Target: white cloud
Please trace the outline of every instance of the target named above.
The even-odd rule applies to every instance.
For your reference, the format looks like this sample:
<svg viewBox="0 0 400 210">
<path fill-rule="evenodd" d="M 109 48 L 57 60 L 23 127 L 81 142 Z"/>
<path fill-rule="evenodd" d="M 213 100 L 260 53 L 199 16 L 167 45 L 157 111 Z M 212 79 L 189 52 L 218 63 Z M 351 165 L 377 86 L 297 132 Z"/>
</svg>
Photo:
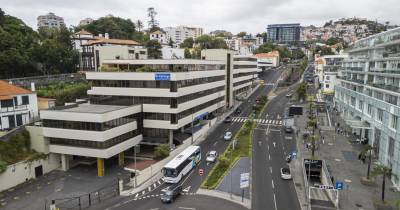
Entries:
<svg viewBox="0 0 400 210">
<path fill-rule="evenodd" d="M 57 0 L 0 0 L 0 4 L 3 10 L 8 14 L 19 17 L 29 25 L 36 29 L 36 17 L 51 11 L 64 18 L 67 25 L 77 25 L 81 19 L 88 17 L 97 18 L 110 14 L 134 20 L 140 19 L 147 23 L 147 8 L 153 6 L 158 13 L 157 17 L 162 27 L 181 25 L 196 26 L 203 27 L 207 31 L 218 29 L 225 29 L 233 32 L 246 31 L 253 33 L 265 31 L 266 25 L 276 23 L 294 23 L 321 25 L 328 20 L 354 16 L 366 18 L 382 22 L 389 21 L 396 24 L 400 24 L 400 17 L 398 0 L 274 0 L 204 0 L 200 1 L 190 0 L 111 0 L 81 1 Z"/>
</svg>

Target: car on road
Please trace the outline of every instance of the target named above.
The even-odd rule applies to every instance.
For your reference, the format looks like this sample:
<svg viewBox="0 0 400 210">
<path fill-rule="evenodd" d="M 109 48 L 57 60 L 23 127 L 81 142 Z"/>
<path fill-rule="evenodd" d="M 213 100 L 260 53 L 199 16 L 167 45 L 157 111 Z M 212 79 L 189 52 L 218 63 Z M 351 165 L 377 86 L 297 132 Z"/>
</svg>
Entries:
<svg viewBox="0 0 400 210">
<path fill-rule="evenodd" d="M 166 191 L 160 197 L 162 202 L 165 203 L 171 203 L 181 194 L 182 190 L 182 186 L 180 185 L 170 185 L 172 186 L 168 187 Z"/>
<path fill-rule="evenodd" d="M 232 118 L 229 116 L 224 119 L 224 123 L 231 123 L 232 122 Z"/>
<path fill-rule="evenodd" d="M 288 92 L 286 95 L 287 98 L 291 98 L 293 95 L 293 93 L 292 92 Z"/>
<path fill-rule="evenodd" d="M 230 132 L 226 132 L 224 136 L 224 140 L 228 140 L 227 141 L 231 140 L 232 136 L 232 133 Z"/>
<path fill-rule="evenodd" d="M 281 174 L 281 178 L 285 180 L 289 180 L 292 179 L 291 172 L 290 174 L 290 169 L 288 168 L 281 168 L 280 170 Z"/>
<path fill-rule="evenodd" d="M 206 162 L 214 163 L 217 159 L 218 155 L 217 151 L 211 151 L 207 153 L 206 158 Z"/>
<path fill-rule="evenodd" d="M 290 163 L 293 158 L 292 154 L 288 154 L 285 159 L 286 159 L 287 163 Z"/>
<path fill-rule="evenodd" d="M 241 109 L 239 108 L 238 107 L 235 111 L 235 114 L 238 115 L 241 113 Z"/>
<path fill-rule="evenodd" d="M 286 127 L 285 125 L 285 133 L 293 133 L 293 128 L 292 127 L 287 125 Z"/>
</svg>

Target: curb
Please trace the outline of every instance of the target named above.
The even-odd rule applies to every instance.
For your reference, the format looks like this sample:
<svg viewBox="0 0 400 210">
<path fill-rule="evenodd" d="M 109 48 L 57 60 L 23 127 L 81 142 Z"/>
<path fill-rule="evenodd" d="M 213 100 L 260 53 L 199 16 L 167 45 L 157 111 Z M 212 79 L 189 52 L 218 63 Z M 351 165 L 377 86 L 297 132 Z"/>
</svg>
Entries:
<svg viewBox="0 0 400 210">
<path fill-rule="evenodd" d="M 212 190 L 198 189 L 196 193 L 197 194 L 209 196 L 223 199 L 240 205 L 248 209 L 251 209 L 251 200 L 244 198 L 244 202 L 241 202 L 241 197 L 234 195 L 233 194 L 231 199 L 230 194 L 223 192 L 215 190 Z"/>
</svg>

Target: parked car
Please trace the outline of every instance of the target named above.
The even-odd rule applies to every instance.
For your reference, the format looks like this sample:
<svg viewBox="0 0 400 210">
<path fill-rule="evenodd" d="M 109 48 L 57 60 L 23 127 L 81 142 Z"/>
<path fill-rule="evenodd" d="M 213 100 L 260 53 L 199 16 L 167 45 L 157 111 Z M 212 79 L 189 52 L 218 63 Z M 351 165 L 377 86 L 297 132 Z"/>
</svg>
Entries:
<svg viewBox="0 0 400 210">
<path fill-rule="evenodd" d="M 285 126 L 285 133 L 293 133 L 293 128 L 290 126 Z"/>
<path fill-rule="evenodd" d="M 232 133 L 230 132 L 226 132 L 224 136 L 224 140 L 228 140 L 226 141 L 231 140 L 232 136 Z"/>
<path fill-rule="evenodd" d="M 224 123 L 231 123 L 232 122 L 232 118 L 229 116 L 224 119 Z"/>
<path fill-rule="evenodd" d="M 288 168 L 281 168 L 280 170 L 281 174 L 281 178 L 285 180 L 289 180 L 292 179 L 291 172 L 290 174 L 290 169 Z"/>
<path fill-rule="evenodd" d="M 287 98 L 291 98 L 293 95 L 293 93 L 292 92 L 288 92 L 286 95 Z"/>
<path fill-rule="evenodd" d="M 211 151 L 207 153 L 206 158 L 206 162 L 209 162 L 214 163 L 217 159 L 218 155 L 217 151 Z"/>
<path fill-rule="evenodd" d="M 171 203 L 181 194 L 182 190 L 182 186 L 180 185 L 171 185 L 160 197 L 162 202 L 165 203 Z"/>
<path fill-rule="evenodd" d="M 288 154 L 285 159 L 286 159 L 286 160 L 289 164 L 293 158 L 292 154 Z"/>
</svg>

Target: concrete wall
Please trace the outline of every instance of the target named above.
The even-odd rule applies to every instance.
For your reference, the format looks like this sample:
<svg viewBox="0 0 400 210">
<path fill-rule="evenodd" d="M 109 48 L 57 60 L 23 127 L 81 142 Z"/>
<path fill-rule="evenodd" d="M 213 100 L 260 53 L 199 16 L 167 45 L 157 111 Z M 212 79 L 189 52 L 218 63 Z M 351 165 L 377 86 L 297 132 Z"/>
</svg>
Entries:
<svg viewBox="0 0 400 210">
<path fill-rule="evenodd" d="M 49 154 L 49 148 L 47 140 L 45 140 L 43 133 L 43 127 L 33 126 L 26 126 L 26 128 L 30 135 L 31 145 L 31 149 L 36 150 L 34 151 L 40 152 L 45 154 Z"/>
<path fill-rule="evenodd" d="M 43 167 L 43 174 L 48 173 L 60 167 L 61 163 L 60 162 L 60 155 L 54 154 L 50 154 L 46 159 L 36 160 L 32 162 L 20 162 L 9 166 L 4 173 L 0 173 L 0 192 L 16 186 L 23 183 L 27 180 L 37 178 L 35 175 L 35 168 L 41 166 Z"/>
</svg>

